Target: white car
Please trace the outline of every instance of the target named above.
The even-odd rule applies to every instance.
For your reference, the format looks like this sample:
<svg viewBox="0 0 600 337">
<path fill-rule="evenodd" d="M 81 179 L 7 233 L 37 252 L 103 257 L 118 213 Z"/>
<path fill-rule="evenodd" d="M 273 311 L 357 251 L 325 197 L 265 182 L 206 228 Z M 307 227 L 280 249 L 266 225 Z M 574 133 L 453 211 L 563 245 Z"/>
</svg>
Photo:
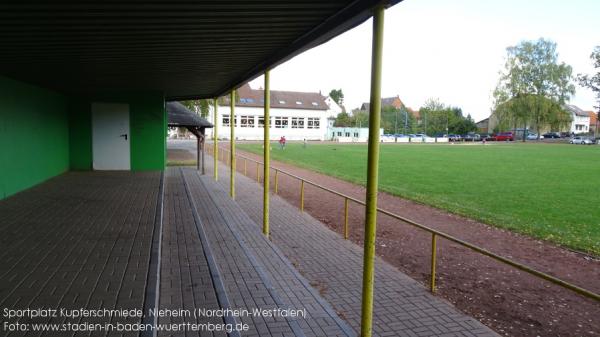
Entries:
<svg viewBox="0 0 600 337">
<path fill-rule="evenodd" d="M 526 136 L 527 140 L 536 140 L 538 139 L 538 135 L 535 133 L 528 133 L 527 138 Z"/>
<path fill-rule="evenodd" d="M 592 145 L 593 143 L 590 139 L 577 136 L 575 137 L 573 137 L 570 141 L 571 144 Z"/>
</svg>

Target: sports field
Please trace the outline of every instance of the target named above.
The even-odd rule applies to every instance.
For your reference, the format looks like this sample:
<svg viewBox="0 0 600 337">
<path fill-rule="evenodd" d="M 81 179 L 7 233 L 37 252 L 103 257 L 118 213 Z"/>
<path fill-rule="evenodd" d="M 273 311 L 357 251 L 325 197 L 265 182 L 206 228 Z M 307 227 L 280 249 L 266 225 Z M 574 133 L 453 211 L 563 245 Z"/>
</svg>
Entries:
<svg viewBox="0 0 600 337">
<path fill-rule="evenodd" d="M 410 145 L 382 144 L 380 160 L 380 189 L 387 192 L 480 220 L 487 223 L 558 243 L 574 249 L 600 255 L 600 146 L 590 146 L 555 144 L 488 143 L 484 146 L 480 144 L 459 145 L 415 144 Z M 300 143 L 289 143 L 283 151 L 274 143 L 272 147 L 272 158 L 360 184 L 366 184 L 367 145 L 363 144 L 310 144 L 305 148 Z M 238 144 L 239 149 L 261 154 L 263 147 L 259 144 Z"/>
</svg>

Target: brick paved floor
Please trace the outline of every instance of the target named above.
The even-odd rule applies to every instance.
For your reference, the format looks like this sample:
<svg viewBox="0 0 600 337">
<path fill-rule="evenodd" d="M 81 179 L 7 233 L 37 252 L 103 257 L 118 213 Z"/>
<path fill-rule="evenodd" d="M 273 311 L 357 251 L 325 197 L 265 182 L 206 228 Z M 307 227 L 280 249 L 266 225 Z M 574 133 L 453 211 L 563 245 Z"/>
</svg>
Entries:
<svg viewBox="0 0 600 337">
<path fill-rule="evenodd" d="M 82 308 L 133 309 L 143 307 L 154 220 L 160 182 L 160 173 L 81 173 L 73 172 L 61 176 L 0 202 L 0 294 L 0 308 L 22 309 L 31 308 L 60 308 L 75 309 Z M 21 323 L 42 322 L 63 323 L 65 318 L 20 319 Z M 24 336 L 25 332 L 9 333 L 0 328 L 0 335 L 13 336 Z M 136 323 L 140 319 L 119 319 L 123 323 Z M 40 336 L 43 334 L 30 332 L 27 336 Z M 115 333 L 111 335 L 138 335 L 133 333 L 128 334 Z M 81 322 L 78 318 L 67 322 Z M 72 334 L 63 333 L 55 335 L 68 336 Z M 86 322 L 99 321 L 90 319 Z"/>
<path fill-rule="evenodd" d="M 357 332 L 360 328 L 360 320 L 362 277 L 362 248 L 346 240 L 306 213 L 302 213 L 296 208 L 277 196 L 271 195 L 271 236 L 273 241 L 300 272 Z M 424 287 L 381 259 L 376 258 L 376 279 L 374 299 L 374 334 L 378 336 L 497 336 L 494 332 L 476 320 L 459 312 L 451 304 L 430 294 Z M 240 174 L 236 174 L 236 202 L 254 222 L 255 231 L 260 230 L 255 223 L 262 223 L 262 197 L 262 186 Z M 220 190 L 227 190 L 229 185 L 229 168 L 220 163 Z M 212 158 L 206 160 L 207 172 L 212 172 Z M 209 179 L 203 179 L 207 184 Z"/>
<path fill-rule="evenodd" d="M 237 201 L 232 201 L 227 194 L 228 175 L 223 167 L 220 183 L 216 183 L 208 176 L 200 176 L 193 169 L 168 168 L 164 180 L 164 198 L 161 198 L 161 175 L 157 172 L 136 173 L 116 172 L 76 172 L 68 173 L 0 202 L 0 308 L 139 309 L 149 305 L 154 273 L 158 273 L 158 307 L 164 309 L 228 308 L 237 309 L 307 309 L 307 317 L 202 317 L 161 317 L 157 323 L 220 323 L 243 322 L 250 325 L 250 331 L 229 336 L 355 336 L 359 325 L 362 253 L 360 247 L 344 240 L 314 219 L 276 197 L 272 198 L 272 243 L 261 234 L 261 186 L 238 174 Z M 469 336 L 494 334 L 476 321 L 457 312 L 451 305 L 428 294 L 422 286 L 382 261 L 377 260 L 374 333 L 379 336 Z M 106 322 L 139 323 L 139 319 L 82 318 L 20 319 L 24 323 Z M 160 332 L 159 336 L 226 336 L 223 332 Z M 54 334 L 58 336 L 137 336 L 138 333 L 79 333 Z M 43 333 L 7 332 L 0 329 L 2 336 L 41 336 Z"/>
</svg>

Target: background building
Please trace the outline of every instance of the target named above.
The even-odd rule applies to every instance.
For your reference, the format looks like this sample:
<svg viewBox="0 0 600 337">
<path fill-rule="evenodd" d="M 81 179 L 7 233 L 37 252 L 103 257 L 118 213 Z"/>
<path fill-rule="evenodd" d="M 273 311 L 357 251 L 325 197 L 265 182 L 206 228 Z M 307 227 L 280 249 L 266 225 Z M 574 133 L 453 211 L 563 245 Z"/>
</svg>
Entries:
<svg viewBox="0 0 600 337">
<path fill-rule="evenodd" d="M 270 124 L 271 128 L 270 135 L 271 140 L 278 140 L 281 136 L 285 136 L 287 140 L 325 140 L 327 136 L 328 118 L 337 116 L 343 110 L 334 101 L 318 92 L 271 91 L 270 113 L 271 117 Z M 238 89 L 235 106 L 235 137 L 239 140 L 258 140 L 263 139 L 264 116 L 264 89 L 253 89 L 247 84 Z M 224 96 L 219 101 L 217 121 L 218 139 L 230 139 L 230 105 L 229 96 Z M 214 121 L 214 112 L 211 105 L 208 118 L 209 121 Z M 213 137 L 212 130 L 207 132 L 209 137 Z"/>
</svg>

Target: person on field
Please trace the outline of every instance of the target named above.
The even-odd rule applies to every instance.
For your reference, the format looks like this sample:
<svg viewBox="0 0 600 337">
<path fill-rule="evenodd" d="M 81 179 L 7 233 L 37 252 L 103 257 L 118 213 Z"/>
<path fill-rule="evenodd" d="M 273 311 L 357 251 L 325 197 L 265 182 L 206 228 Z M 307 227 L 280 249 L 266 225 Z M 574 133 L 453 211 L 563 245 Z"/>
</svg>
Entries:
<svg viewBox="0 0 600 337">
<path fill-rule="evenodd" d="M 285 150 L 286 140 L 285 136 L 282 136 L 279 141 L 280 146 L 281 150 Z"/>
</svg>

